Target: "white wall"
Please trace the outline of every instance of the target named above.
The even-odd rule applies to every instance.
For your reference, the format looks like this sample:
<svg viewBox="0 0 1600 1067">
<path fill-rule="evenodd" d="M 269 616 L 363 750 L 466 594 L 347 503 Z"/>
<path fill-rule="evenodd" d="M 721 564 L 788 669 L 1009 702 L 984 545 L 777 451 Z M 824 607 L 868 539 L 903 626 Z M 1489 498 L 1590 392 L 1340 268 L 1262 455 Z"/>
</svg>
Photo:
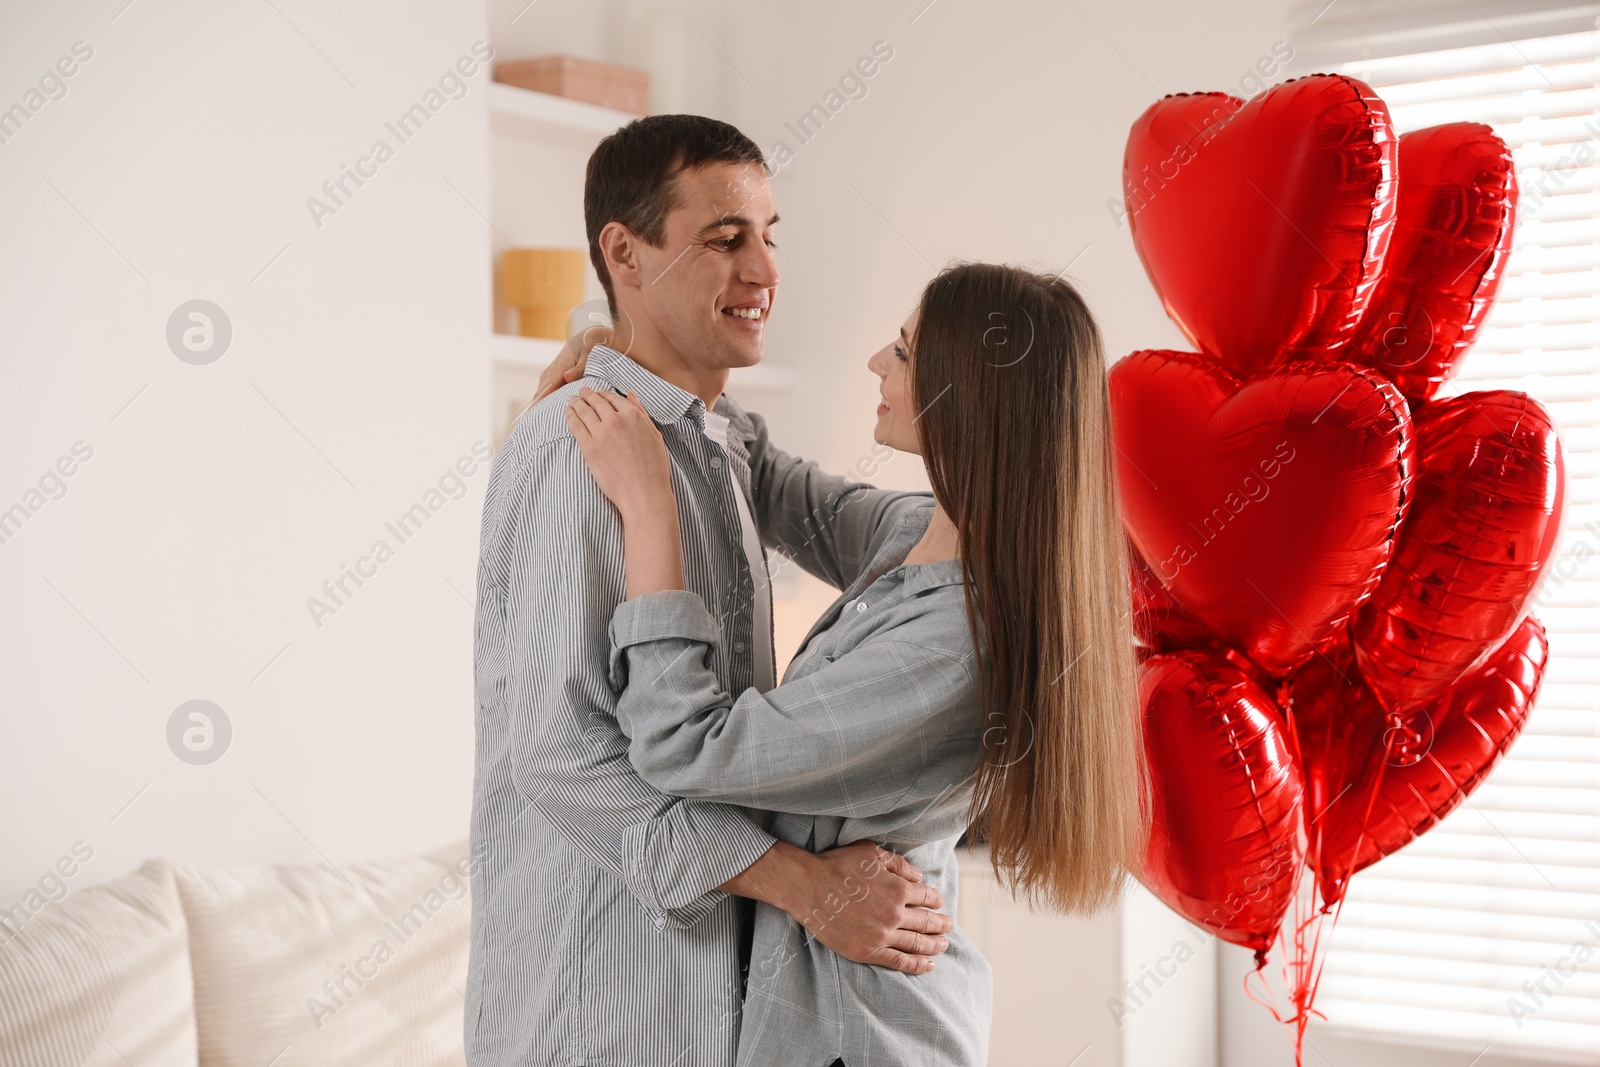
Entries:
<svg viewBox="0 0 1600 1067">
<path fill-rule="evenodd" d="M 81 40 L 93 54 L 0 150 L 0 353 L 0 508 L 27 501 L 43 472 L 81 440 L 93 455 L 0 546 L 0 660 L 6 736 L 0 751 L 0 907 L 10 907 L 79 839 L 94 851 L 68 887 L 109 879 L 153 855 L 198 864 L 346 859 L 407 853 L 464 837 L 472 773 L 471 608 L 480 499 L 487 474 L 481 470 L 403 546 L 383 524 L 413 505 L 486 433 L 487 230 L 472 207 L 486 201 L 484 71 L 404 146 L 384 128 L 487 32 L 477 3 L 212 4 L 195 0 L 8 6 L 0 22 L 0 107 L 18 102 L 43 72 Z M 231 347 L 209 366 L 180 362 L 165 340 L 169 314 L 196 297 L 219 304 L 232 324 Z M 220 705 L 234 730 L 226 755 L 208 766 L 185 764 L 167 747 L 168 716 L 193 698 Z M 397 551 L 335 614 L 315 625 L 306 601 L 381 538 Z M 318 228 L 305 202 L 381 137 L 396 153 Z"/>
<path fill-rule="evenodd" d="M 1124 1038 L 1124 1067 L 1216 1067 L 1219 1062 L 1217 940 L 1179 916 L 1141 886 L 1133 885 L 1120 910 L 1120 983 L 1106 1007 Z"/>
<path fill-rule="evenodd" d="M 998 1067 L 1124 1067 L 1124 1035 L 1103 1006 L 1118 981 L 1114 961 L 1118 951 L 1121 923 L 1115 909 L 1091 916 L 1035 913 L 1012 899 L 994 876 L 986 849 L 959 852 L 960 880 L 958 915 L 963 929 L 991 966 L 993 974 L 993 1015 L 989 1059 Z"/>
</svg>

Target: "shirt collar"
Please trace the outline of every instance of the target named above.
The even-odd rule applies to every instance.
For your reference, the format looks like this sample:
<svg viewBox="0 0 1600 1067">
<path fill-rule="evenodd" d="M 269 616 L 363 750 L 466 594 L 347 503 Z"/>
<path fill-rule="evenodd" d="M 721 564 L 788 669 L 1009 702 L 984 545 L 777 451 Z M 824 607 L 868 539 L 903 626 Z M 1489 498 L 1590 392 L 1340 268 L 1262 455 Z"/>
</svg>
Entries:
<svg viewBox="0 0 1600 1067">
<path fill-rule="evenodd" d="M 938 587 L 963 584 L 964 579 L 964 567 L 960 558 L 908 565 L 901 564 L 905 591 L 909 596 Z M 901 519 L 893 539 L 897 544 L 896 550 L 902 559 L 925 533 L 934 513 L 934 506 L 930 496 L 927 506 L 914 509 Z M 898 548 L 899 543 L 906 543 L 904 551 Z"/>
<path fill-rule="evenodd" d="M 964 579 L 962 562 L 958 559 L 952 559 L 908 566 L 905 572 L 905 590 L 911 596 L 926 590 L 947 586 L 958 586 L 963 584 Z"/>
<path fill-rule="evenodd" d="M 604 345 L 596 345 L 587 356 L 585 378 L 595 378 L 624 392 L 635 391 L 646 410 L 657 423 L 672 424 L 688 415 L 704 431 L 706 406 L 700 398 L 652 373 L 623 353 Z"/>
<path fill-rule="evenodd" d="M 597 345 L 589 352 L 584 377 L 594 378 L 625 391 L 634 390 L 654 421 L 668 425 L 690 416 L 703 433 L 707 428 L 707 409 L 702 399 L 652 373 L 623 353 L 604 345 Z M 907 593 L 962 583 L 963 569 L 960 559 L 955 559 L 907 566 L 904 572 Z M 927 506 L 914 509 L 902 518 L 896 540 L 905 536 L 909 541 L 904 551 L 909 551 L 926 530 L 933 514 L 931 496 Z M 712 411 L 712 420 L 721 420 L 722 426 L 712 428 L 725 430 L 728 419 Z"/>
<path fill-rule="evenodd" d="M 703 430 L 707 437 L 728 448 L 728 430 L 730 421 L 727 416 L 712 409 L 705 411 L 703 418 L 704 422 Z"/>
</svg>

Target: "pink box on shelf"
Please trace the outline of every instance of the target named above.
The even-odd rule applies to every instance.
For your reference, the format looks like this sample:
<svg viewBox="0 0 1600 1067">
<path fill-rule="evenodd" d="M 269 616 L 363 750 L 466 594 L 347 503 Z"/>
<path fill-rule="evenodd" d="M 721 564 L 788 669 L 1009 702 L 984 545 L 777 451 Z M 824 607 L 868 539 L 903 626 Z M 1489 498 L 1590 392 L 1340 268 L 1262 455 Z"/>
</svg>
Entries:
<svg viewBox="0 0 1600 1067">
<path fill-rule="evenodd" d="M 557 55 L 504 62 L 495 66 L 493 77 L 497 81 L 525 89 L 552 94 L 638 115 L 647 115 L 649 103 L 649 76 L 646 72 L 567 55 Z"/>
</svg>

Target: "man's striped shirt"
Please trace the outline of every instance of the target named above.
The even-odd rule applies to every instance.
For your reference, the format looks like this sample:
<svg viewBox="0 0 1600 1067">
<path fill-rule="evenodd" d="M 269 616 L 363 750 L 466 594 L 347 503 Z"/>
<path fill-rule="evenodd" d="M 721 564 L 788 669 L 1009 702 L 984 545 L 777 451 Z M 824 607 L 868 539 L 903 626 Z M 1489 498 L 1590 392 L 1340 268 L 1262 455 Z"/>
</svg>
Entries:
<svg viewBox="0 0 1600 1067">
<path fill-rule="evenodd" d="M 756 861 L 776 839 L 757 823 L 769 817 L 755 810 L 666 796 L 642 782 L 627 759 L 628 743 L 613 714 L 616 697 L 608 682 L 608 623 L 626 594 L 620 520 L 591 477 L 562 416 L 573 382 L 525 412 L 496 456 L 483 511 L 475 639 L 476 765 L 471 834 L 480 869 L 473 881 L 472 937 L 465 1020 L 468 1061 L 475 1067 L 574 1065 L 597 1067 L 733 1067 L 743 990 L 739 953 L 752 905 L 714 889 Z M 761 649 L 771 678 L 770 598 L 764 606 L 762 641 L 754 636 L 757 597 L 771 597 L 764 581 L 758 587 L 741 549 L 741 517 L 734 491 L 748 495 L 750 476 L 741 433 L 730 433 L 724 449 L 707 437 L 703 401 L 651 374 L 622 354 L 601 345 L 589 355 L 586 381 L 592 388 L 634 389 L 664 434 L 679 510 L 686 587 L 703 598 L 723 629 L 713 666 L 721 685 L 737 693 L 756 683 L 754 649 Z M 743 412 L 724 396 L 715 411 L 742 424 Z"/>
</svg>

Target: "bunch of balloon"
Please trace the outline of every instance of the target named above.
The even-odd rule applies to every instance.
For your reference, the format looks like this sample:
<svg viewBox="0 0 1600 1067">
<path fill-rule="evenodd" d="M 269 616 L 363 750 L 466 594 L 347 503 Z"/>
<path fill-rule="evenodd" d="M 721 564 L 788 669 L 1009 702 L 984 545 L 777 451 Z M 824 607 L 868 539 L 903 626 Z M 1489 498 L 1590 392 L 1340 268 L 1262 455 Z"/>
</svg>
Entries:
<svg viewBox="0 0 1600 1067">
<path fill-rule="evenodd" d="M 1136 351 L 1110 370 L 1117 475 L 1130 550 L 1154 828 L 1140 881 L 1180 914 L 1223 939 L 1254 949 L 1259 977 L 1273 941 L 1282 937 L 1292 1012 L 1273 1014 L 1294 1026 L 1297 1063 L 1321 968 L 1323 921 L 1334 922 L 1352 875 L 1418 838 L 1478 786 L 1519 733 L 1537 693 L 1548 653 L 1544 629 L 1528 612 L 1559 532 L 1564 480 L 1560 443 L 1547 411 L 1527 394 L 1500 390 L 1435 397 L 1472 342 L 1495 298 L 1512 244 L 1517 188 L 1510 150 L 1485 124 L 1453 123 L 1395 137 L 1385 102 L 1354 78 L 1319 74 L 1287 81 L 1246 101 L 1221 93 L 1171 94 L 1151 106 L 1131 128 L 1122 172 L 1132 240 L 1164 308 L 1196 351 Z"/>
</svg>

